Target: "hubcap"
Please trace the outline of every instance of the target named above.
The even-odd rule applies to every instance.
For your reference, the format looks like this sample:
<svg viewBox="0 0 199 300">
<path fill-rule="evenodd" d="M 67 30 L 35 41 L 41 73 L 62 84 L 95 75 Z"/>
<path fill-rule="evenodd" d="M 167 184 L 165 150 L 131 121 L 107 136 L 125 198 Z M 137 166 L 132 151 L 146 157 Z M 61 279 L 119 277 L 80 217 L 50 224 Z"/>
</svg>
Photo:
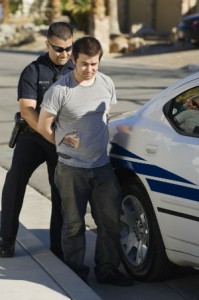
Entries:
<svg viewBox="0 0 199 300">
<path fill-rule="evenodd" d="M 121 221 L 121 240 L 120 238 L 122 248 L 125 255 L 130 264 L 138 268 L 144 261 L 146 257 L 148 252 L 149 238 L 149 228 L 146 216 L 143 208 L 141 204 L 136 197 L 132 195 L 128 195 L 123 199 L 122 208 L 122 214 L 120 219 Z"/>
</svg>

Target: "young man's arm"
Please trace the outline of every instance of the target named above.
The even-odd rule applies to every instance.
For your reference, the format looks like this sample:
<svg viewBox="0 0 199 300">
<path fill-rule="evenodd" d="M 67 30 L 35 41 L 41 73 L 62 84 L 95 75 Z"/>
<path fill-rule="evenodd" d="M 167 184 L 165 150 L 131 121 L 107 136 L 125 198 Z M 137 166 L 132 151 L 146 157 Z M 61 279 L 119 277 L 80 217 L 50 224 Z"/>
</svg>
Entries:
<svg viewBox="0 0 199 300">
<path fill-rule="evenodd" d="M 46 139 L 50 142 L 54 144 L 55 144 L 55 134 L 53 126 L 53 124 L 56 118 L 56 115 L 53 114 L 46 111 L 42 109 L 41 109 L 40 113 L 37 127 L 37 131 Z"/>
</svg>

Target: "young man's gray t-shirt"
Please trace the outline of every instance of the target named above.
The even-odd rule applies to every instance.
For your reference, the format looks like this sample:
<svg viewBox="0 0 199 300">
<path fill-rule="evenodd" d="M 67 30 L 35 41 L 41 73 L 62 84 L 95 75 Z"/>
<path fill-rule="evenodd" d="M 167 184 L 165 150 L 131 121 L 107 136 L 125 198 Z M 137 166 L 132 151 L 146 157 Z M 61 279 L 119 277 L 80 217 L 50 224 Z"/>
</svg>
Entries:
<svg viewBox="0 0 199 300">
<path fill-rule="evenodd" d="M 45 110 L 57 116 L 55 123 L 55 136 L 57 151 L 58 153 L 67 154 L 71 159 L 65 159 L 59 156 L 59 160 L 71 166 L 87 168 L 94 167 L 99 167 L 104 165 L 110 161 L 107 154 L 107 147 L 109 136 L 107 122 L 107 115 L 111 105 L 117 103 L 114 84 L 109 77 L 99 72 L 96 73 L 95 82 L 90 86 L 82 86 L 75 81 L 72 71 L 70 72 L 52 86 L 45 94 L 41 107 Z M 71 138 L 76 141 L 75 146 L 69 142 Z"/>
</svg>

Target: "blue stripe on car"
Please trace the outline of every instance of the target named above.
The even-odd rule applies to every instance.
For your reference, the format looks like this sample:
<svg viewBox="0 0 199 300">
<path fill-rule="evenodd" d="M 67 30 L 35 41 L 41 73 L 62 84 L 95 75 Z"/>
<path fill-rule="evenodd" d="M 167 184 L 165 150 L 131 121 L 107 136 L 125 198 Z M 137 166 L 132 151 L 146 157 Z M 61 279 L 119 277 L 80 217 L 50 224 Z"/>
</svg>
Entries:
<svg viewBox="0 0 199 300">
<path fill-rule="evenodd" d="M 125 160 L 123 158 L 119 158 L 111 157 L 111 163 L 113 166 L 114 167 L 120 167 L 127 168 L 134 171 L 135 173 L 144 175 L 151 176 L 163 179 L 167 179 L 176 181 L 184 183 L 187 183 L 195 185 L 195 184 L 177 175 L 162 168 L 157 166 L 144 163 L 131 161 Z"/>
<path fill-rule="evenodd" d="M 156 180 L 150 179 L 146 179 L 152 191 L 161 193 L 173 196 L 189 199 L 195 201 L 199 202 L 199 190 L 197 189 L 192 188 L 184 186 L 180 186 L 172 183 L 161 182 Z"/>
<path fill-rule="evenodd" d="M 144 159 L 138 156 L 122 147 L 114 143 L 110 144 L 112 145 L 111 150 L 111 154 L 117 154 L 115 155 L 125 156 L 131 158 L 133 158 L 144 161 Z"/>
</svg>

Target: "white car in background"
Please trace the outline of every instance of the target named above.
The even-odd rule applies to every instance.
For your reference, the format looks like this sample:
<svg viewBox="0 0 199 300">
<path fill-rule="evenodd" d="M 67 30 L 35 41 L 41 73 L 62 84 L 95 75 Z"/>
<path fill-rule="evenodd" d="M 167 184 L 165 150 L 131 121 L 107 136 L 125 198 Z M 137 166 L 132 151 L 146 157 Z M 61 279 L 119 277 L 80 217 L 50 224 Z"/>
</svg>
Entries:
<svg viewBox="0 0 199 300">
<path fill-rule="evenodd" d="M 110 121 L 110 152 L 111 162 L 121 184 L 123 195 L 121 218 L 121 246 L 124 265 L 136 279 L 146 281 L 162 280 L 170 277 L 174 272 L 176 266 L 199 268 L 199 109 L 198 113 L 198 125 L 188 132 L 177 123 L 175 117 L 186 109 L 186 103 L 194 96 L 199 95 L 199 72 L 175 83 L 154 97 L 134 113 L 129 113 L 114 117 Z"/>
</svg>

